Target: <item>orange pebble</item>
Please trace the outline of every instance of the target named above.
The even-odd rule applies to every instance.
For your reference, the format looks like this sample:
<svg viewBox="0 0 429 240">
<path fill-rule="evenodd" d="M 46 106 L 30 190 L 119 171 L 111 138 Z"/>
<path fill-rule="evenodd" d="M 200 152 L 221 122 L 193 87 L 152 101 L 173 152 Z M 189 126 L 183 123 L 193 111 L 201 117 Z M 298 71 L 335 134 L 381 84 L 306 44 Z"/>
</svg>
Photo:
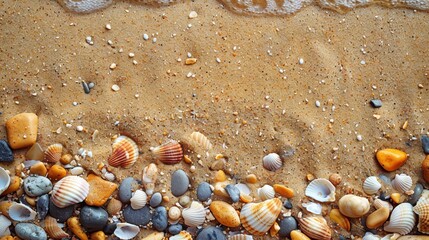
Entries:
<svg viewBox="0 0 429 240">
<path fill-rule="evenodd" d="M 66 165 L 70 163 L 73 158 L 74 157 L 70 154 L 65 154 L 60 158 L 60 162 L 64 165 Z"/>
<path fill-rule="evenodd" d="M 384 150 L 380 150 L 376 153 L 376 157 L 380 165 L 387 171 L 393 171 L 399 169 L 406 161 L 408 157 L 406 153 L 402 151 L 395 149 L 382 149 Z"/>
<path fill-rule="evenodd" d="M 292 232 L 291 230 L 290 236 L 292 240 L 312 240 L 308 237 L 303 233 L 297 230 L 293 230 Z"/>
<path fill-rule="evenodd" d="M 53 165 L 49 170 L 47 175 L 49 179 L 54 180 L 59 180 L 66 176 L 67 172 L 62 166 L 58 165 Z"/>
<path fill-rule="evenodd" d="M 293 189 L 292 189 L 280 184 L 274 184 L 273 187 L 276 193 L 277 193 L 283 197 L 290 198 L 292 198 L 294 196 L 294 192 Z"/>
<path fill-rule="evenodd" d="M 390 196 L 394 203 L 395 202 L 397 204 L 399 204 L 401 201 L 401 195 L 398 193 L 392 193 L 391 196 Z"/>
<path fill-rule="evenodd" d="M 35 164 L 30 167 L 30 173 L 32 174 L 36 174 L 41 176 L 45 176 L 47 172 L 47 170 L 45 166 L 42 162 L 39 162 Z"/>
<path fill-rule="evenodd" d="M 76 217 L 72 217 L 67 220 L 67 225 L 69 228 L 79 239 L 84 240 L 88 240 L 88 236 L 87 235 L 80 224 L 78 218 Z"/>
<path fill-rule="evenodd" d="M 250 174 L 246 176 L 246 182 L 252 184 L 257 183 L 257 178 L 255 174 Z"/>
<path fill-rule="evenodd" d="M 106 238 L 106 237 L 103 231 L 99 231 L 92 233 L 90 236 L 90 240 L 105 240 Z"/>
<path fill-rule="evenodd" d="M 253 198 L 250 196 L 246 194 L 242 193 L 240 193 L 240 201 L 244 203 L 249 203 L 253 201 Z"/>
<path fill-rule="evenodd" d="M 428 183 L 429 183 L 429 155 L 427 155 L 425 159 L 422 163 L 422 172 L 424 180 Z"/>
<path fill-rule="evenodd" d="M 214 179 L 215 182 L 223 182 L 227 180 L 227 178 L 225 172 L 221 170 L 220 170 L 216 172 Z"/>
<path fill-rule="evenodd" d="M 16 192 L 20 187 L 21 185 L 22 180 L 21 178 L 17 176 L 12 176 L 10 180 L 10 184 L 9 186 L 0 196 L 4 196 L 10 193 Z"/>
</svg>

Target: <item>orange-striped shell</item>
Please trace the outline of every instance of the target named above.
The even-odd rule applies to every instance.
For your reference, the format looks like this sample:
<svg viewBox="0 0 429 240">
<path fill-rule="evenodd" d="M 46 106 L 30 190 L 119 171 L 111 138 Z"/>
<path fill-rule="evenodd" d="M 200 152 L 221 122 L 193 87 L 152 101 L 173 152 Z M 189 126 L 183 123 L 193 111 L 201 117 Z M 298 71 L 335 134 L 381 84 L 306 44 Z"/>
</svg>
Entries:
<svg viewBox="0 0 429 240">
<path fill-rule="evenodd" d="M 50 238 L 56 239 L 60 239 L 69 237 L 69 235 L 58 226 L 56 219 L 50 216 L 47 216 L 44 221 L 44 228 Z"/>
<path fill-rule="evenodd" d="M 318 217 L 313 217 L 299 218 L 299 225 L 300 229 L 304 234 L 313 239 L 324 240 L 330 240 L 331 238 L 331 232 L 330 228 L 327 224 L 326 220 L 322 217 L 316 216 Z"/>
<path fill-rule="evenodd" d="M 51 200 L 56 206 L 60 208 L 64 208 L 71 205 L 82 202 L 87 196 L 89 192 L 89 186 L 88 182 L 84 179 L 80 177 L 76 176 L 67 176 L 62 179 L 56 183 L 52 191 Z"/>
<path fill-rule="evenodd" d="M 163 163 L 166 164 L 170 165 L 178 163 L 182 160 L 183 156 L 183 151 L 181 146 L 178 142 L 174 140 L 171 140 L 166 143 L 160 146 L 151 149 L 156 158 Z"/>
<path fill-rule="evenodd" d="M 59 161 L 62 155 L 63 147 L 61 144 L 57 143 L 55 144 L 49 145 L 45 151 L 44 156 L 44 161 L 48 162 L 55 163 Z"/>
<path fill-rule="evenodd" d="M 112 145 L 113 151 L 112 150 L 112 154 L 108 159 L 108 163 L 110 166 L 117 167 L 129 168 L 130 167 L 135 163 L 138 157 L 138 147 L 136 143 L 130 138 L 125 136 L 119 136 L 119 137 L 115 139 Z"/>
<path fill-rule="evenodd" d="M 265 234 L 270 228 L 273 225 L 281 211 L 282 207 L 282 203 L 280 199 L 276 198 L 271 199 L 258 203 L 249 203 L 243 206 L 240 215 L 240 219 L 244 228 L 253 235 L 257 235 L 260 236 Z"/>
</svg>

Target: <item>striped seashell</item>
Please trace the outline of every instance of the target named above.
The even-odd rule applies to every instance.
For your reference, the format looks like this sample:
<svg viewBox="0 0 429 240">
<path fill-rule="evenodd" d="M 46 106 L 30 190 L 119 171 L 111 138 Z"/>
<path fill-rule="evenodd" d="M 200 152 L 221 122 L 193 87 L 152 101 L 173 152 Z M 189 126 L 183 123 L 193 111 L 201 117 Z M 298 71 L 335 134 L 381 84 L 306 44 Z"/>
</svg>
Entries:
<svg viewBox="0 0 429 240">
<path fill-rule="evenodd" d="M 136 209 L 134 210 L 140 209 L 146 205 L 147 201 L 147 195 L 144 191 L 140 190 L 136 190 L 133 195 L 131 199 L 130 200 L 130 204 L 133 209 Z"/>
<path fill-rule="evenodd" d="M 350 222 L 347 217 L 346 217 L 340 213 L 339 209 L 332 209 L 329 214 L 330 220 L 336 223 L 341 227 L 347 231 L 350 231 Z"/>
<path fill-rule="evenodd" d="M 171 140 L 166 143 L 160 146 L 151 149 L 152 152 L 158 160 L 165 164 L 166 164 L 170 165 L 178 163 L 182 160 L 183 156 L 183 151 L 181 146 L 178 142 L 174 140 Z"/>
<path fill-rule="evenodd" d="M 258 195 L 261 200 L 263 201 L 274 198 L 275 194 L 274 188 L 272 186 L 268 185 L 264 185 L 263 187 L 258 189 L 257 192 Z"/>
<path fill-rule="evenodd" d="M 206 150 L 210 150 L 212 147 L 212 145 L 206 136 L 199 132 L 193 132 L 190 136 L 190 137 L 193 141 L 195 143 L 199 146 L 200 146 Z"/>
<path fill-rule="evenodd" d="M 8 212 L 10 219 L 11 219 L 18 222 L 23 222 L 30 221 L 34 220 L 37 214 L 33 209 L 26 205 L 21 203 L 15 203 L 15 202 L 9 207 Z"/>
<path fill-rule="evenodd" d="M 108 159 L 108 163 L 110 166 L 117 167 L 129 168 L 130 167 L 135 163 L 139 155 L 138 148 L 137 144 L 130 138 L 122 135 L 115 139 L 113 143 L 112 144 L 112 148 L 113 150 L 111 155 Z"/>
<path fill-rule="evenodd" d="M 377 193 L 380 188 L 381 188 L 381 184 L 380 184 L 375 176 L 371 176 L 367 178 L 366 179 L 363 184 L 363 191 L 368 194 L 373 194 Z"/>
<path fill-rule="evenodd" d="M 82 202 L 87 196 L 89 192 L 89 186 L 88 182 L 84 179 L 80 177 L 76 176 L 67 176 L 57 182 L 53 188 L 51 198 L 52 202 L 59 208 L 64 208 L 71 205 Z"/>
<path fill-rule="evenodd" d="M 412 205 L 409 203 L 402 203 L 397 206 L 397 207 L 393 209 L 392 213 L 391 213 L 389 221 L 385 223 L 384 228 L 385 231 L 390 232 L 398 233 L 402 235 L 405 235 L 409 233 L 413 228 L 416 222 L 416 218 L 414 214 Z"/>
<path fill-rule="evenodd" d="M 421 198 L 413 208 L 413 211 L 417 214 L 418 214 L 419 219 L 417 227 L 419 232 L 427 234 L 429 234 L 429 199 L 427 199 Z"/>
<path fill-rule="evenodd" d="M 190 206 L 189 208 L 185 208 L 182 212 L 182 216 L 186 225 L 192 227 L 196 227 L 201 225 L 204 223 L 206 215 L 206 211 L 203 205 L 197 201 L 193 201 Z"/>
<path fill-rule="evenodd" d="M 277 153 L 271 153 L 263 157 L 262 162 L 264 168 L 270 171 L 275 171 L 281 168 L 282 166 L 282 161 L 280 157 Z"/>
<path fill-rule="evenodd" d="M 381 200 L 382 199 L 378 199 L 374 200 L 373 204 L 376 209 L 380 209 L 382 207 L 387 207 L 391 213 L 392 209 L 393 211 L 393 206 L 389 202 Z"/>
<path fill-rule="evenodd" d="M 402 193 L 404 193 L 410 190 L 412 185 L 412 178 L 409 176 L 405 174 L 396 174 L 395 178 L 392 181 L 392 185 L 394 189 Z"/>
<path fill-rule="evenodd" d="M 69 233 L 68 235 L 62 228 L 61 229 L 57 223 L 56 219 L 50 216 L 47 216 L 44 221 L 44 228 L 46 232 L 50 238 L 57 239 L 67 238 L 69 237 Z"/>
<path fill-rule="evenodd" d="M 342 214 L 348 217 L 353 218 L 358 218 L 364 215 L 369 211 L 370 207 L 369 201 L 365 198 L 350 194 L 347 194 L 340 199 L 338 203 L 339 209 Z"/>
<path fill-rule="evenodd" d="M 327 224 L 326 220 L 322 217 L 313 217 L 299 218 L 299 227 L 302 232 L 309 237 L 313 239 L 322 240 L 330 240 L 331 238 L 331 232 L 330 228 Z"/>
<path fill-rule="evenodd" d="M 260 236 L 265 234 L 270 228 L 273 225 L 281 211 L 282 207 L 282 203 L 277 197 L 272 199 L 268 200 L 258 203 L 249 203 L 243 206 L 240 215 L 240 219 L 244 228 L 251 234 Z"/>
<path fill-rule="evenodd" d="M 305 195 L 314 199 L 320 202 L 331 202 L 335 201 L 335 187 L 329 180 L 321 178 L 311 181 L 310 183 L 307 187 L 305 191 Z"/>
<path fill-rule="evenodd" d="M 120 239 L 132 239 L 140 232 L 140 228 L 137 226 L 133 224 L 127 223 L 118 223 L 115 230 L 113 234 Z"/>
<path fill-rule="evenodd" d="M 147 194 L 148 195 L 152 195 L 154 191 L 155 185 L 155 183 L 157 179 L 158 173 L 158 169 L 156 165 L 152 163 L 151 163 L 143 169 L 142 178 L 142 183 L 144 187 Z"/>
<path fill-rule="evenodd" d="M 63 147 L 61 144 L 57 143 L 55 144 L 49 145 L 45 151 L 44 156 L 44 161 L 48 162 L 55 163 L 59 161 L 62 155 Z"/>
<path fill-rule="evenodd" d="M 0 194 L 7 190 L 10 184 L 10 177 L 8 173 L 4 168 L 0 167 Z"/>
<path fill-rule="evenodd" d="M 233 235 L 228 237 L 228 240 L 253 240 L 253 236 L 244 234 L 236 234 L 238 235 Z"/>
<path fill-rule="evenodd" d="M 169 240 L 192 240 L 192 235 L 190 233 L 185 231 L 181 231 L 180 233 L 170 237 Z"/>
</svg>

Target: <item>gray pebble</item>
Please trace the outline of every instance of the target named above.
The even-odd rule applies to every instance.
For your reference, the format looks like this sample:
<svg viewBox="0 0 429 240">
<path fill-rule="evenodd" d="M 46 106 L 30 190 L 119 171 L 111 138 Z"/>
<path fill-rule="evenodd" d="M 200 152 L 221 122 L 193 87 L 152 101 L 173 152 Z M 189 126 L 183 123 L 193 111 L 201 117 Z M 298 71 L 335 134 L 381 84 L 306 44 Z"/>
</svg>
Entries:
<svg viewBox="0 0 429 240">
<path fill-rule="evenodd" d="M 422 194 L 423 190 L 423 185 L 419 183 L 417 183 L 414 189 L 414 192 L 410 197 L 408 201 L 408 202 L 414 206 L 420 198 Z"/>
<path fill-rule="evenodd" d="M 132 196 L 132 190 L 136 184 L 138 185 L 137 181 L 133 178 L 131 177 L 127 177 L 129 178 L 125 178 L 121 183 L 118 190 L 119 194 L 119 200 L 123 203 L 129 203 Z"/>
<path fill-rule="evenodd" d="M 228 194 L 233 202 L 235 203 L 239 201 L 240 197 L 240 192 L 238 188 L 231 184 L 230 184 L 226 186 L 225 189 Z"/>
<path fill-rule="evenodd" d="M 153 227 L 158 231 L 160 232 L 164 231 L 167 227 L 168 226 L 168 222 L 167 211 L 165 207 L 161 206 L 159 207 L 157 207 L 153 213 L 152 218 Z"/>
<path fill-rule="evenodd" d="M 74 205 L 69 206 L 64 208 L 60 208 L 55 205 L 51 200 L 49 203 L 49 215 L 58 220 L 58 222 L 62 223 L 64 222 L 73 215 L 74 209 Z"/>
<path fill-rule="evenodd" d="M 24 189 L 27 195 L 31 197 L 41 196 L 42 195 L 47 193 L 51 191 L 53 186 L 52 185 L 51 181 L 47 178 L 42 176 L 28 176 L 24 181 Z"/>
<path fill-rule="evenodd" d="M 209 184 L 207 182 L 203 182 L 199 184 L 197 188 L 197 197 L 199 201 L 206 201 L 211 197 L 212 191 Z"/>
<path fill-rule="evenodd" d="M 85 93 L 88 94 L 90 93 L 90 88 L 86 82 L 84 81 L 82 81 L 82 86 L 84 90 Z"/>
<path fill-rule="evenodd" d="M 157 192 L 152 195 L 149 203 L 151 207 L 156 207 L 160 205 L 162 201 L 162 197 L 161 193 Z"/>
<path fill-rule="evenodd" d="M 295 218 L 291 216 L 288 216 L 281 220 L 279 224 L 280 228 L 280 229 L 278 233 L 280 237 L 290 237 L 290 232 L 298 228 L 297 222 Z"/>
<path fill-rule="evenodd" d="M 179 198 L 179 204 L 183 207 L 185 208 L 189 206 L 191 202 L 191 200 L 189 196 L 186 195 Z"/>
<path fill-rule="evenodd" d="M 425 154 L 429 154 L 429 137 L 425 135 L 423 135 L 421 139 L 422 145 L 423 150 Z"/>
<path fill-rule="evenodd" d="M 12 151 L 8 144 L 5 140 L 0 140 L 0 162 L 12 162 L 14 159 Z"/>
<path fill-rule="evenodd" d="M 36 207 L 39 221 L 40 220 L 43 220 L 46 216 L 49 210 L 49 195 L 47 194 L 45 194 L 41 196 L 37 199 L 37 203 Z"/>
<path fill-rule="evenodd" d="M 181 224 L 173 224 L 175 225 L 170 225 L 168 228 L 168 232 L 172 235 L 176 235 L 180 233 L 180 230 L 181 232 L 183 228 Z"/>
<path fill-rule="evenodd" d="M 89 88 L 91 89 L 95 87 L 95 83 L 93 82 L 89 82 L 88 85 Z"/>
<path fill-rule="evenodd" d="M 289 199 L 286 199 L 283 204 L 283 206 L 287 209 L 292 209 L 293 207 L 293 206 Z"/>
<path fill-rule="evenodd" d="M 15 231 L 16 233 L 21 239 L 26 240 L 45 240 L 47 239 L 47 235 L 43 228 L 31 223 L 18 223 L 15 227 Z"/>
<path fill-rule="evenodd" d="M 139 226 L 144 226 L 148 224 L 151 220 L 151 216 L 149 207 L 147 205 L 144 207 L 140 209 L 136 210 L 132 209 L 130 205 L 129 205 L 124 209 L 123 210 L 123 215 L 126 222 Z"/>
<path fill-rule="evenodd" d="M 79 219 L 82 226 L 89 232 L 93 232 L 98 231 L 103 229 L 106 224 L 108 220 L 108 214 L 103 208 L 99 207 L 88 206 L 84 206 L 81 210 L 80 213 L 80 217 Z"/>
<path fill-rule="evenodd" d="M 196 240 L 226 240 L 226 236 L 223 234 L 222 230 L 216 227 L 214 227 L 210 226 L 203 229 L 197 236 Z"/>
<path fill-rule="evenodd" d="M 370 100 L 370 103 L 373 108 L 380 108 L 382 105 L 382 101 L 378 99 L 374 99 Z"/>
<path fill-rule="evenodd" d="M 117 227 L 117 223 L 110 223 L 108 224 L 104 227 L 103 232 L 108 235 L 109 235 L 113 234 Z"/>
<path fill-rule="evenodd" d="M 182 170 L 177 170 L 172 174 L 171 181 L 171 190 L 172 194 L 176 197 L 178 197 L 184 194 L 188 189 L 189 183 L 189 179 L 185 172 Z"/>
</svg>

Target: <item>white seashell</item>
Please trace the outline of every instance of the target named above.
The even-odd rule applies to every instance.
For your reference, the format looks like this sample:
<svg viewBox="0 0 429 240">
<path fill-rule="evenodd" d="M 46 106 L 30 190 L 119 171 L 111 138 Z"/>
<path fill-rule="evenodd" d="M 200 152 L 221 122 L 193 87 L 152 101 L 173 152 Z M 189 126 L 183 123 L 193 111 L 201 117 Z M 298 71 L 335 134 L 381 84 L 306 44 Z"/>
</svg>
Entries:
<svg viewBox="0 0 429 240">
<path fill-rule="evenodd" d="M 0 215 L 0 237 L 7 236 L 5 235 L 10 235 L 9 227 L 12 223 L 8 218 L 3 215 Z"/>
<path fill-rule="evenodd" d="M 306 203 L 302 203 L 302 206 L 306 208 L 306 210 L 312 213 L 317 214 L 321 214 L 322 212 L 322 205 L 318 203 L 310 202 Z"/>
<path fill-rule="evenodd" d="M 402 193 L 404 193 L 411 189 L 412 183 L 412 178 L 409 176 L 405 174 L 396 174 L 395 178 L 392 181 L 392 185 L 394 189 Z"/>
<path fill-rule="evenodd" d="M 382 199 L 378 199 L 374 200 L 373 204 L 376 209 L 378 209 L 382 207 L 387 207 L 391 213 L 392 209 L 393 211 L 393 206 L 389 202 L 381 200 Z"/>
<path fill-rule="evenodd" d="M 120 239 L 131 239 L 135 237 L 140 231 L 140 228 L 137 226 L 133 224 L 127 223 L 118 223 L 116 228 L 113 234 Z"/>
<path fill-rule="evenodd" d="M 366 179 L 363 184 L 363 191 L 368 194 L 373 194 L 377 193 L 380 188 L 381 188 L 381 184 L 380 184 L 375 176 L 371 176 L 367 178 Z"/>
<path fill-rule="evenodd" d="M 81 167 L 75 167 L 69 170 L 70 174 L 77 176 L 77 175 L 81 175 L 84 171 L 85 170 Z"/>
<path fill-rule="evenodd" d="M 147 201 L 147 195 L 144 191 L 140 190 L 136 190 L 133 195 L 131 199 L 130 200 L 131 207 L 136 210 L 139 209 L 143 208 L 146 205 Z"/>
<path fill-rule="evenodd" d="M 273 187 L 269 185 L 264 185 L 263 187 L 258 189 L 257 192 L 258 195 L 261 200 L 263 201 L 274 198 L 275 194 L 275 191 Z"/>
<path fill-rule="evenodd" d="M 281 168 L 282 166 L 282 161 L 280 157 L 277 153 L 271 153 L 263 157 L 262 161 L 263 165 L 264 168 L 270 171 L 275 171 Z"/>
<path fill-rule="evenodd" d="M 188 208 L 183 209 L 182 214 L 182 216 L 186 225 L 192 227 L 196 227 L 201 225 L 204 223 L 206 215 L 206 211 L 203 205 L 197 201 L 193 201 L 190 207 Z"/>
<path fill-rule="evenodd" d="M 2 193 L 9 187 L 10 183 L 10 177 L 8 173 L 4 168 L 0 167 L 0 194 Z"/>
<path fill-rule="evenodd" d="M 204 149 L 206 150 L 210 150 L 212 148 L 212 144 L 210 142 L 207 138 L 206 136 L 199 132 L 193 132 L 190 136 L 190 137 L 196 144 L 200 146 Z"/>
<path fill-rule="evenodd" d="M 156 165 L 152 163 L 150 164 L 144 168 L 142 176 L 142 183 L 144 187 L 147 194 L 148 195 L 152 195 L 155 187 L 155 183 L 157 179 L 158 173 L 158 169 Z"/>
<path fill-rule="evenodd" d="M 314 199 L 320 202 L 331 202 L 335 201 L 335 187 L 329 180 L 321 178 L 311 181 L 310 183 L 307 187 L 305 191 L 305 195 Z"/>
<path fill-rule="evenodd" d="M 58 181 L 53 188 L 51 198 L 52 202 L 59 208 L 64 208 L 71 205 L 82 202 L 87 196 L 89 192 L 89 186 L 88 182 L 84 179 L 80 177 L 76 176 L 67 176 Z"/>
<path fill-rule="evenodd" d="M 381 240 L 381 237 L 370 232 L 366 232 L 362 239 L 363 240 Z"/>
<path fill-rule="evenodd" d="M 244 234 L 236 234 L 238 235 L 233 235 L 228 237 L 228 240 L 253 240 L 253 236 Z"/>
<path fill-rule="evenodd" d="M 238 190 L 239 188 L 240 193 L 247 195 L 250 195 L 251 194 L 251 190 L 246 184 L 238 183 L 239 184 L 235 184 L 235 188 L 236 186 Z"/>
<path fill-rule="evenodd" d="M 413 228 L 416 223 L 416 218 L 414 214 L 412 205 L 409 203 L 402 203 L 397 206 L 397 207 L 393 209 L 392 213 L 391 213 L 389 221 L 385 223 L 384 228 L 385 231 L 390 232 L 398 233 L 402 235 L 405 235 L 409 233 Z"/>
<path fill-rule="evenodd" d="M 168 214 L 168 215 L 170 223 L 177 223 L 177 222 L 181 216 L 181 210 L 177 207 L 175 206 L 173 206 L 169 209 Z"/>
<path fill-rule="evenodd" d="M 37 213 L 32 209 L 26 205 L 24 204 L 18 203 L 14 203 L 9 207 L 8 212 L 11 219 L 18 222 L 22 222 L 31 221 L 35 219 Z"/>
<path fill-rule="evenodd" d="M 362 197 L 357 196 L 350 194 L 344 196 L 340 199 L 338 203 L 339 207 L 341 213 L 346 216 L 352 218 L 358 218 L 364 215 L 369 211 L 370 207 L 370 205 L 367 199 Z"/>
<path fill-rule="evenodd" d="M 192 236 L 189 232 L 185 231 L 181 231 L 180 233 L 170 237 L 169 240 L 192 240 Z"/>
<path fill-rule="evenodd" d="M 274 198 L 258 203 L 249 203 L 243 206 L 240 213 L 240 219 L 243 226 L 247 231 L 253 235 L 263 236 L 271 227 L 275 222 L 282 209 L 282 203 L 279 198 Z"/>
</svg>

